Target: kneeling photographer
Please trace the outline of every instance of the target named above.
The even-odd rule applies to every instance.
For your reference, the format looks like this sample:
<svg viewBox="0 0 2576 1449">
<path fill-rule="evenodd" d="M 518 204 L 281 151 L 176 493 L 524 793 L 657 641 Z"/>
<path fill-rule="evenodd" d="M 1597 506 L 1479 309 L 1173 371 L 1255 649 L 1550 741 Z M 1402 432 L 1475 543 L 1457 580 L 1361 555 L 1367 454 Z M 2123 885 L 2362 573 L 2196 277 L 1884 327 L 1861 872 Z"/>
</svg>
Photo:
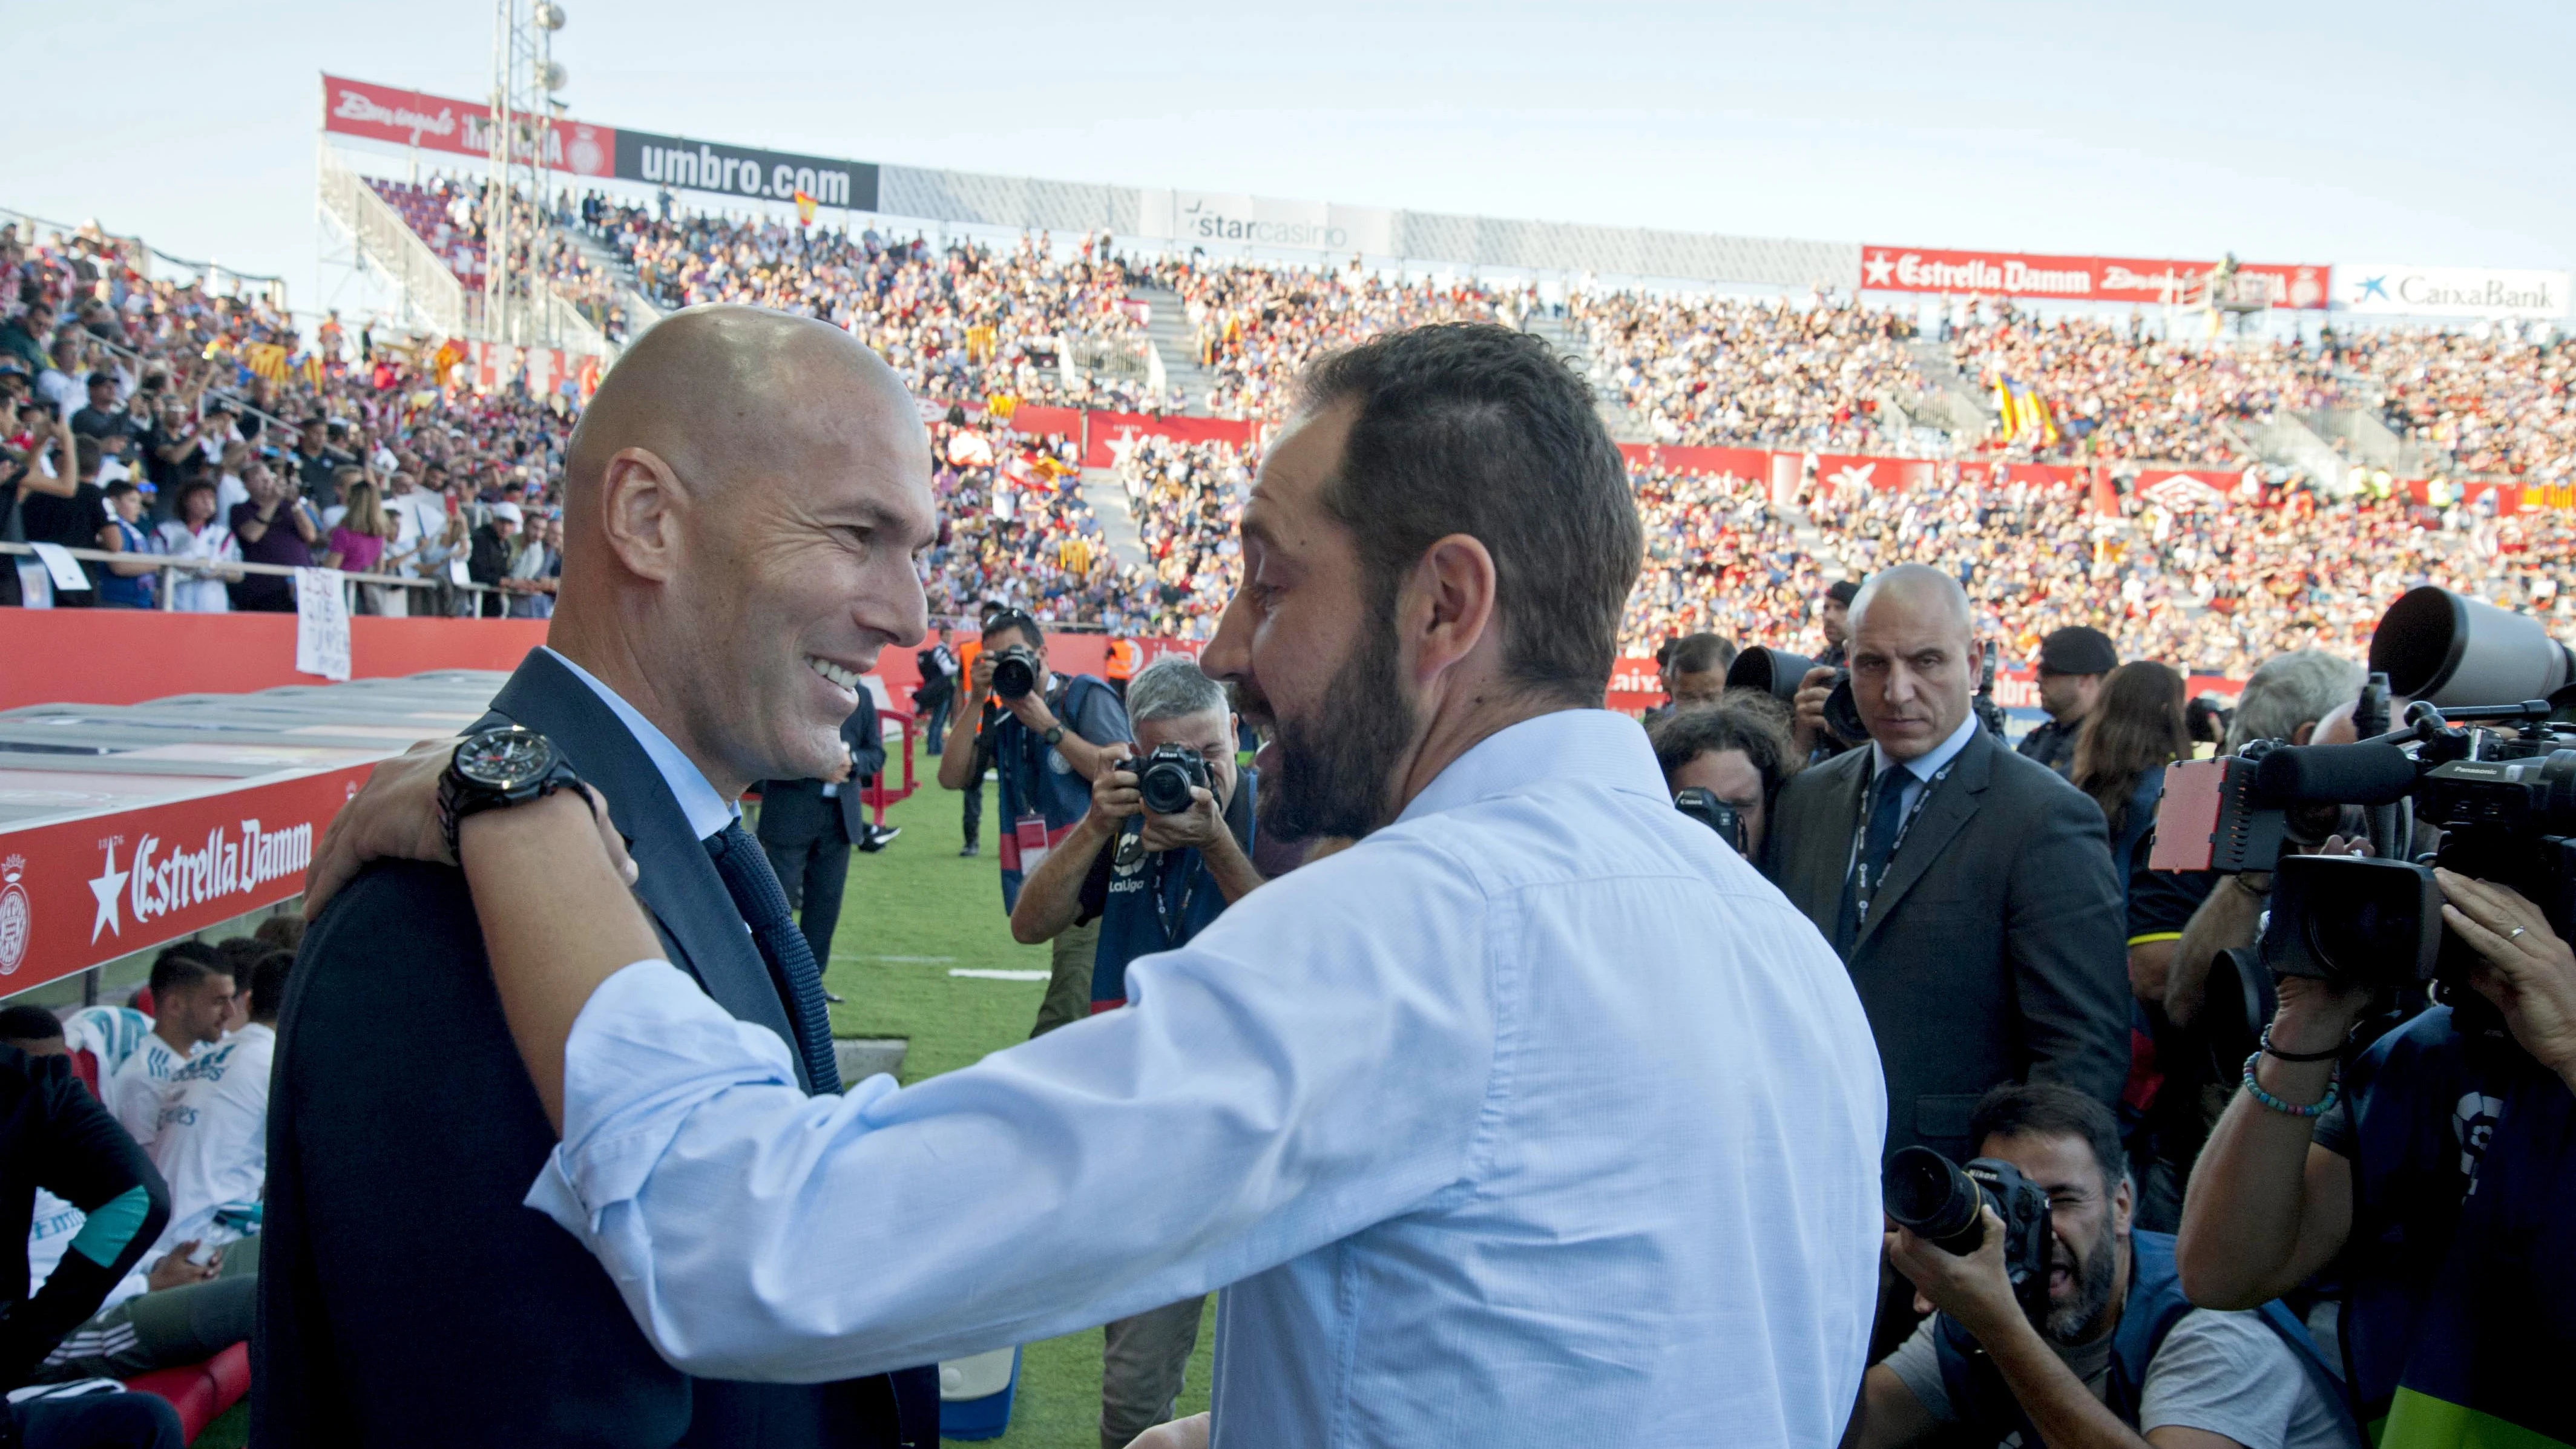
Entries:
<svg viewBox="0 0 2576 1449">
<path fill-rule="evenodd" d="M 1126 969 L 1134 959 L 1183 946 L 1264 879 L 1252 864 L 1256 775 L 1235 763 L 1235 719 L 1223 689 L 1186 658 L 1165 658 L 1133 676 L 1126 702 L 1141 757 L 1110 760 L 1093 785 L 1088 813 L 1025 879 L 1011 917 L 1012 933 L 1023 944 L 1037 944 L 1094 919 L 1099 923 L 1089 1008 L 1094 1014 L 1126 1005 Z M 1201 1296 L 1108 1323 L 1104 1348 L 1101 1431 L 1103 1446 L 1120 1446 L 1171 1416 L 1202 1317 Z"/>
<path fill-rule="evenodd" d="M 2576 1400 L 2565 1381 L 2576 1354 L 2576 955 L 2565 942 L 2576 897 L 2576 658 L 2529 620 L 2428 587 L 2402 597 L 2373 635 L 2371 666 L 2407 704 L 2404 728 L 2335 750 L 2273 750 L 2240 781 L 2213 774 L 2214 839 L 2265 841 L 2301 802 L 2337 799 L 2373 810 L 2370 856 L 2280 856 L 2258 946 L 2233 956 L 2247 1026 L 2261 1026 L 2232 1099 L 2189 1180 L 2177 1257 L 2192 1301 L 2217 1307 L 2253 1302 L 2328 1275 L 2343 1291 L 2338 1330 L 2353 1403 L 2384 1449 L 2576 1442 Z M 2434 1004 L 2404 1016 L 2429 990 Z"/>
<path fill-rule="evenodd" d="M 2132 1228 L 2133 1193 L 2114 1113 L 2092 1097 L 2054 1083 L 1993 1088 L 1975 1108 L 1969 1138 L 1981 1156 L 1960 1168 L 1925 1148 L 1902 1149 L 1888 1168 L 1889 1256 L 1936 1311 L 1893 1355 L 1870 1369 L 1845 1443 L 1872 1449 L 1903 1445 L 2150 1446 L 2157 1449 L 2357 1449 L 2361 1441 L 2331 1372 L 2293 1315 L 2277 1303 L 2242 1313 L 2196 1308 L 2182 1295 L 2171 1237 Z"/>
</svg>

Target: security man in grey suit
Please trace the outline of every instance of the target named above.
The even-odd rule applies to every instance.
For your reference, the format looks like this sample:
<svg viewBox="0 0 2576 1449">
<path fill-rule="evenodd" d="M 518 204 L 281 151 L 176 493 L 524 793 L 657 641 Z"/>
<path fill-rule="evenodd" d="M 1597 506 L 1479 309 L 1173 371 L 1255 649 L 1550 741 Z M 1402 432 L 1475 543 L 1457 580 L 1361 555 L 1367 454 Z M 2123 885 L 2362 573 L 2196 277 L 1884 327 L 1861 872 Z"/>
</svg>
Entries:
<svg viewBox="0 0 2576 1449">
<path fill-rule="evenodd" d="M 845 756 L 840 730 L 881 647 L 919 640 L 927 613 L 910 555 L 935 532 L 927 435 L 899 378 L 846 332 L 825 323 L 740 306 L 677 312 L 637 340 L 606 378 L 575 431 L 566 464 L 564 574 L 547 646 L 528 655 L 481 723 L 534 730 L 602 802 L 640 872 L 634 886 L 667 958 L 730 1014 L 787 1042 L 808 1093 L 840 1091 L 818 966 L 734 803 L 755 778 L 822 774 Z M 758 1384 L 689 1377 L 652 1350 L 605 1271 L 574 1237 L 523 1204 L 556 1142 L 496 997 L 474 901 L 441 841 L 442 863 L 382 863 L 357 876 L 312 923 L 285 1000 L 271 1094 L 260 1310 L 253 1348 L 251 1444 L 260 1449 L 429 1449 L 446 1445 L 581 1446 L 585 1449 L 934 1449 L 940 1407 L 934 1366 L 834 1384 Z"/>
<path fill-rule="evenodd" d="M 884 769 L 886 753 L 872 695 L 861 681 L 858 706 L 840 728 L 848 764 L 824 777 L 764 781 L 757 833 L 816 961 L 827 967 L 845 889 L 853 844 L 871 852 L 882 844 L 879 831 L 868 819 L 862 786 Z"/>
<path fill-rule="evenodd" d="M 1916 1143 L 1964 1160 L 1971 1113 L 1981 1093 L 2000 1082 L 2056 1081 L 2115 1105 L 2130 1060 L 2122 885 L 2110 861 L 2105 818 L 2097 805 L 2040 763 L 2020 757 L 1979 727 L 1970 706 L 1978 666 L 1968 599 L 1953 577 L 1924 565 L 1905 565 L 1873 575 L 1850 605 L 1852 687 L 1873 743 L 1797 774 L 1785 786 L 1765 843 L 1764 871 L 1834 944 L 1848 966 L 1876 1036 L 1890 1097 L 1888 1152 Z"/>
</svg>

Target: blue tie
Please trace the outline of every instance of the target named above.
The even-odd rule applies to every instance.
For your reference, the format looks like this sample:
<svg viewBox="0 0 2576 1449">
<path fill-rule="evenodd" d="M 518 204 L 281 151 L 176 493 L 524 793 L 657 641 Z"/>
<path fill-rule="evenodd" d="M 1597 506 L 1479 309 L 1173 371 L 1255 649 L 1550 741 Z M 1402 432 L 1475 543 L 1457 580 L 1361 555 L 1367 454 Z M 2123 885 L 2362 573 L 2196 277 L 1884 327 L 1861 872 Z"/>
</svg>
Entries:
<svg viewBox="0 0 2576 1449">
<path fill-rule="evenodd" d="M 818 1094 L 838 1094 L 841 1089 L 820 973 L 810 946 L 795 923 L 781 887 L 758 841 L 737 820 L 703 842 L 784 998 L 812 1090 Z"/>
<path fill-rule="evenodd" d="M 1901 763 L 1885 767 L 1873 781 L 1874 799 L 1854 871 L 1845 882 L 1836 945 L 1846 953 L 1854 942 L 1861 924 L 1859 909 L 1859 884 L 1864 875 L 1874 890 L 1882 884 L 1903 820 L 1904 785 L 1910 779 Z"/>
</svg>

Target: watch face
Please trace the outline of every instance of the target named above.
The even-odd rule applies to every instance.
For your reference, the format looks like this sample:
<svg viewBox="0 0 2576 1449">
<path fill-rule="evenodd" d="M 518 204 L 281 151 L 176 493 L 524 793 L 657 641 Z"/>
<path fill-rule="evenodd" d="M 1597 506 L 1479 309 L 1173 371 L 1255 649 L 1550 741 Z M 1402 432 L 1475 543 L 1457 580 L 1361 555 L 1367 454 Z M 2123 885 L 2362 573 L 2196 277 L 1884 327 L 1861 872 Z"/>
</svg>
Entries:
<svg viewBox="0 0 2576 1449">
<path fill-rule="evenodd" d="M 459 776 L 476 785 L 504 791 L 524 787 L 541 778 L 554 763 L 554 749 L 542 734 L 516 726 L 470 735 L 456 750 L 453 764 Z"/>
</svg>

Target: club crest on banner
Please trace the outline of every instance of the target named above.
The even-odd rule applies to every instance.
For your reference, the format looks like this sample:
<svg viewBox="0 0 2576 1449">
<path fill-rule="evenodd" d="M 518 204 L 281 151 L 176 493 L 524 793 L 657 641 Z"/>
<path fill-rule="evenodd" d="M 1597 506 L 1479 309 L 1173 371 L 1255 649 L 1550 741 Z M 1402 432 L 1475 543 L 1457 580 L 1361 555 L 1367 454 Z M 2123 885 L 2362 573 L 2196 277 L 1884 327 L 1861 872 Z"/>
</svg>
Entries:
<svg viewBox="0 0 2576 1449">
<path fill-rule="evenodd" d="M 21 883 L 25 868 L 24 856 L 11 855 L 0 861 L 0 975 L 14 974 L 24 960 L 33 930 L 33 905 Z"/>
</svg>

